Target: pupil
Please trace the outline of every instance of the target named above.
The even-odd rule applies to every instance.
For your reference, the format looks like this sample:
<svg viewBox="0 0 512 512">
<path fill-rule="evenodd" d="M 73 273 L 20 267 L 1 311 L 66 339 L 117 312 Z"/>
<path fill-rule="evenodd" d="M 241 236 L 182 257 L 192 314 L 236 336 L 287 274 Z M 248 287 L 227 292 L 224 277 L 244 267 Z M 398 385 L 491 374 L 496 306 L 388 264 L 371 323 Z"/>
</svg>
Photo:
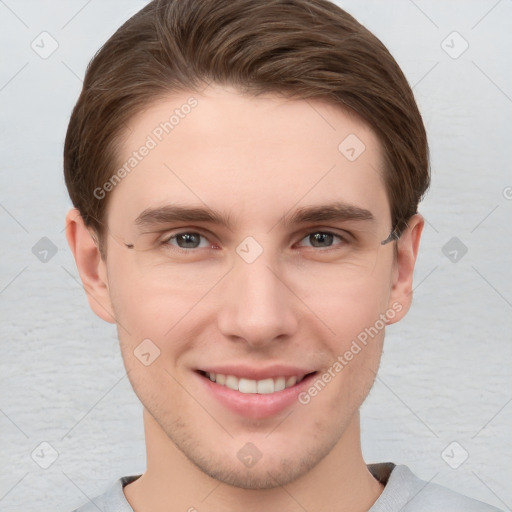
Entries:
<svg viewBox="0 0 512 512">
<path fill-rule="evenodd" d="M 183 248 L 197 248 L 200 242 L 199 237 L 197 234 L 191 233 L 192 234 L 184 233 L 186 234 L 182 234 L 177 237 L 178 245 Z"/>
<path fill-rule="evenodd" d="M 310 235 L 310 241 L 313 247 L 324 247 L 332 244 L 333 240 L 333 235 L 328 233 L 316 233 L 312 235 Z"/>
</svg>

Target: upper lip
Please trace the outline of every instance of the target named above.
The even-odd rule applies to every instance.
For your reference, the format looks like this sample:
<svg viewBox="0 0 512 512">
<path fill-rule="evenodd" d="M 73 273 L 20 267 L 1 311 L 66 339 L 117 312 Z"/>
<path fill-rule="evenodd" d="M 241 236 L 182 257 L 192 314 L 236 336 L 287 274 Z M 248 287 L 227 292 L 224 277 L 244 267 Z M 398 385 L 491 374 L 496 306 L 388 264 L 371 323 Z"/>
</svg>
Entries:
<svg viewBox="0 0 512 512">
<path fill-rule="evenodd" d="M 315 370 L 308 369 L 286 365 L 273 365 L 262 368 L 251 367 L 243 364 L 226 365 L 211 366 L 200 368 L 199 371 L 217 374 L 230 375 L 240 378 L 244 378 L 252 380 L 260 380 L 277 377 L 289 377 L 294 376 L 299 377 L 304 376 L 315 371 Z"/>
</svg>

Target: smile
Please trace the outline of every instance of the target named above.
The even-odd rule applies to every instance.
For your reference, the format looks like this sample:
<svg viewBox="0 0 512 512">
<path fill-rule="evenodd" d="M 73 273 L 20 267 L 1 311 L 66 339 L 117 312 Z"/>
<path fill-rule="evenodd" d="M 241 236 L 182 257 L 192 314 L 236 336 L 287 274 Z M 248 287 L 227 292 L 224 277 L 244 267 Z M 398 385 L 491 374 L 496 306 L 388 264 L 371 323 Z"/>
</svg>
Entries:
<svg viewBox="0 0 512 512">
<path fill-rule="evenodd" d="M 278 364 L 270 365 L 264 368 L 258 368 L 241 363 L 233 363 L 229 365 L 198 369 L 194 372 L 198 378 L 206 397 L 210 397 L 223 408 L 231 411 L 240 417 L 256 419 L 261 419 L 273 416 L 298 403 L 298 395 L 307 388 L 319 372 L 302 367 Z"/>
<path fill-rule="evenodd" d="M 204 375 L 217 384 L 242 393 L 249 394 L 271 394 L 291 387 L 301 382 L 306 375 L 290 376 L 291 377 L 279 376 L 260 380 L 256 380 L 217 373 L 204 372 Z"/>
</svg>

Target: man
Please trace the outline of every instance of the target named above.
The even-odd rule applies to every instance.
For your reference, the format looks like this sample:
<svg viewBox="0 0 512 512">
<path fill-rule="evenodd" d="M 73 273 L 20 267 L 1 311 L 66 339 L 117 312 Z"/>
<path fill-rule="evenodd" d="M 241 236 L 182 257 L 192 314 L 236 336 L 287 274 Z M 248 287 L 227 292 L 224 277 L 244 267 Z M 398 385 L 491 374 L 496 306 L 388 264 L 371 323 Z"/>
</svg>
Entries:
<svg viewBox="0 0 512 512">
<path fill-rule="evenodd" d="M 497 510 L 415 477 L 407 467 L 388 463 L 366 466 L 361 453 L 358 411 L 373 384 L 378 368 L 386 326 L 403 319 L 412 301 L 412 277 L 424 221 L 416 208 L 429 183 L 428 149 L 424 127 L 407 80 L 382 44 L 347 13 L 325 0 L 162 0 L 151 2 L 118 30 L 90 63 L 66 136 L 64 167 L 67 185 L 75 207 L 67 216 L 67 235 L 92 309 L 103 319 L 117 324 L 122 355 L 131 384 L 143 405 L 148 467 L 144 475 L 127 476 L 80 511 L 202 511 L 261 510 L 356 511 Z"/>
</svg>

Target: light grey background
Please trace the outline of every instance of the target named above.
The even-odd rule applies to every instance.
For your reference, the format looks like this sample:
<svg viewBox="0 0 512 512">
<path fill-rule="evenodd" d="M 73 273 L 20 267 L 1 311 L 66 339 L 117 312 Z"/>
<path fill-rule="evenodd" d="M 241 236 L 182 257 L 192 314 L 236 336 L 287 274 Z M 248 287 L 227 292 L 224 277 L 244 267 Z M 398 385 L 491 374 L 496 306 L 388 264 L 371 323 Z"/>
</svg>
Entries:
<svg viewBox="0 0 512 512">
<path fill-rule="evenodd" d="M 433 185 L 421 209 L 427 220 L 417 269 L 414 306 L 404 321 L 388 330 L 380 375 L 362 412 L 364 454 L 368 462 L 389 460 L 409 465 L 419 476 L 508 510 L 512 508 L 512 403 L 511 371 L 512 351 L 511 173 L 512 91 L 510 56 L 512 45 L 512 1 L 340 0 L 340 4 L 380 37 L 397 59 L 413 86 L 429 132 L 432 157 Z M 0 267 L 1 353 L 0 362 L 0 511 L 69 511 L 98 493 L 120 476 L 144 471 L 145 460 L 141 407 L 129 386 L 121 361 L 114 327 L 97 319 L 89 309 L 63 231 L 65 214 L 70 205 L 62 178 L 62 149 L 68 118 L 79 93 L 87 61 L 120 24 L 147 2 L 139 0 L 118 1 L 82 0 L 0 0 L 0 68 L 1 156 L 0 221 L 2 240 Z M 50 239 L 58 253 L 47 252 L 48 262 L 41 262 L 31 249 L 44 237 Z M 47 31 L 60 45 L 46 60 L 40 57 L 30 45 L 48 52 L 52 43 L 42 32 Z M 39 466 L 51 463 L 54 449 L 59 456 L 47 470 Z M 468 459 L 455 470 L 451 466 L 461 462 L 467 451 Z M 455 246 L 442 247 L 455 236 Z"/>
</svg>

